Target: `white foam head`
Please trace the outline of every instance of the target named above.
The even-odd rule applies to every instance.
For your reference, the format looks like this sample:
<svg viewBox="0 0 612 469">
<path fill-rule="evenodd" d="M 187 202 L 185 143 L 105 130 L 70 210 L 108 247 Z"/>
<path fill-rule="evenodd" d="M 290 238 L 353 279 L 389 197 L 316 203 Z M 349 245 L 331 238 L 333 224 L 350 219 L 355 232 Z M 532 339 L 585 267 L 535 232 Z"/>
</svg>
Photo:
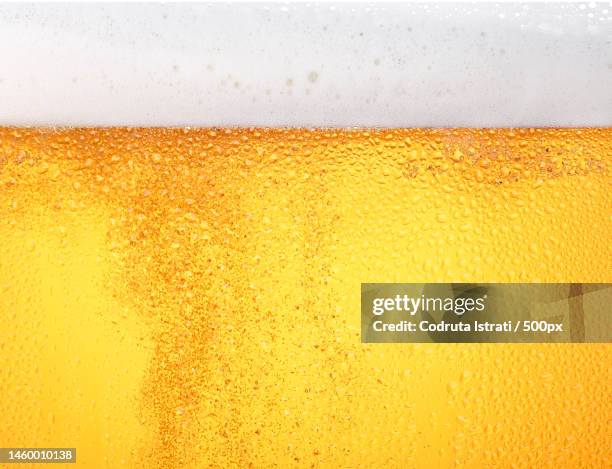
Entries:
<svg viewBox="0 0 612 469">
<path fill-rule="evenodd" d="M 371 4 L 72 4 L 0 4 L 0 125 L 263 126 L 345 126 L 407 127 L 440 126 L 505 127 L 516 126 L 608 126 L 612 125 L 612 7 L 609 3 L 587 3 L 417 4 L 413 3 Z"/>
</svg>

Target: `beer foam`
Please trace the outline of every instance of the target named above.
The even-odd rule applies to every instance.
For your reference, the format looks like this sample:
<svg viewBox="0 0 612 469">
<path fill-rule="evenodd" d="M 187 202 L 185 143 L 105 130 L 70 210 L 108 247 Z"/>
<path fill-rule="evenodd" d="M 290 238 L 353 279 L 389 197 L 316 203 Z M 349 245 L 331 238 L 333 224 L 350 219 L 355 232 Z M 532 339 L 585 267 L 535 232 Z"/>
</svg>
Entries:
<svg viewBox="0 0 612 469">
<path fill-rule="evenodd" d="M 610 3 L 489 3 L 293 4 L 42 4 L 0 4 L 0 125 L 111 126 L 265 126 L 317 127 L 430 127 L 608 126 L 612 124 L 612 7 Z"/>
</svg>

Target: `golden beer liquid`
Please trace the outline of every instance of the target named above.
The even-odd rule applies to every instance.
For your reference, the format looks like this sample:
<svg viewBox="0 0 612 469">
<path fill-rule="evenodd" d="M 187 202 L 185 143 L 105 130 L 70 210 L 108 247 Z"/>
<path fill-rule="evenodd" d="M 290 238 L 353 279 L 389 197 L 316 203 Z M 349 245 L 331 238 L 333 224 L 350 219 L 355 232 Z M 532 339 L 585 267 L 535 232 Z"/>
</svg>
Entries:
<svg viewBox="0 0 612 469">
<path fill-rule="evenodd" d="M 610 282 L 612 129 L 354 130 L 76 128 L 72 129 L 0 129 L 0 134 L 0 447 L 77 447 L 77 468 L 315 467 L 604 468 L 610 464 L 611 360 L 609 344 L 362 344 L 360 340 L 360 282 Z"/>
</svg>

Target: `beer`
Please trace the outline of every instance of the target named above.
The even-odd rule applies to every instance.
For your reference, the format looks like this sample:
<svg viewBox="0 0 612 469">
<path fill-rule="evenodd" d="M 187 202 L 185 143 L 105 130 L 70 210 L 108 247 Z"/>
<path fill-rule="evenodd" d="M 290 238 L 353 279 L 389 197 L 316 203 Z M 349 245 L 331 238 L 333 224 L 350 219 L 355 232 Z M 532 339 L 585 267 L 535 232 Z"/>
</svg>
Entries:
<svg viewBox="0 0 612 469">
<path fill-rule="evenodd" d="M 606 344 L 551 345 L 374 345 L 360 343 L 359 284 L 366 282 L 610 282 L 610 163 L 612 132 L 609 128 L 543 129 L 358 129 L 104 128 L 2 128 L 0 132 L 0 305 L 5 321 L 0 336 L 1 441 L 7 446 L 75 446 L 82 467 L 453 467 L 537 467 L 543 465 L 604 467 L 608 459 L 609 397 L 601 383 L 610 383 L 609 348 Z"/>
</svg>

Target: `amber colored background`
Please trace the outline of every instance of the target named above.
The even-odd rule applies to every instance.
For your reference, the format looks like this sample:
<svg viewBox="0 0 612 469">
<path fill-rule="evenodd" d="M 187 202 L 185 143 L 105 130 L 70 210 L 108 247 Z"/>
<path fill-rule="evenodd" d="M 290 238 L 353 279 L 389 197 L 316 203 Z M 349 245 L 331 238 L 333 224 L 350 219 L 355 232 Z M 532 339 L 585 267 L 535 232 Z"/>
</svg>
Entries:
<svg viewBox="0 0 612 469">
<path fill-rule="evenodd" d="M 77 468 L 322 467 L 611 468 L 612 364 L 609 344 L 542 345 L 510 344 L 361 344 L 360 339 L 360 283 L 371 282 L 610 282 L 611 182 L 612 129 L 435 130 L 342 131 L 338 130 L 118 129 L 1 129 L 0 137 L 0 446 L 77 447 Z"/>
</svg>

